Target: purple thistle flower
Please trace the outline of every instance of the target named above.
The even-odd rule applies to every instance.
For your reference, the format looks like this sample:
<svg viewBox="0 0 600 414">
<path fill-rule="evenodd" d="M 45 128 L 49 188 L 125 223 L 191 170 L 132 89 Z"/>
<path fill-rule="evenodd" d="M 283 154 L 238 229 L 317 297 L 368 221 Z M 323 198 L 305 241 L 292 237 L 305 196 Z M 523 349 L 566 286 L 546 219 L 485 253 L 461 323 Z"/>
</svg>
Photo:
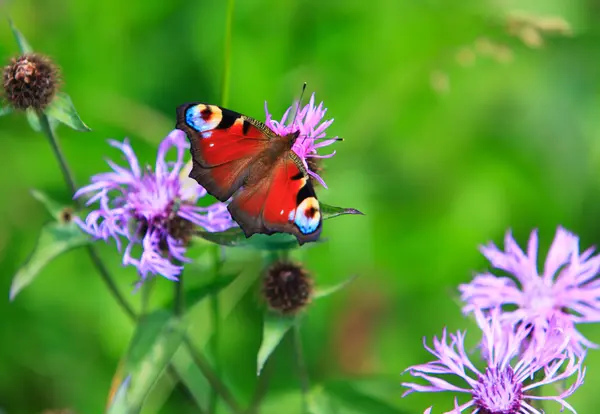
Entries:
<svg viewBox="0 0 600 414">
<path fill-rule="evenodd" d="M 424 379 L 428 384 L 402 383 L 408 389 L 402 397 L 414 392 L 449 392 L 469 394 L 471 398 L 460 406 L 455 396 L 453 410 L 446 413 L 458 414 L 469 409 L 472 414 L 543 414 L 531 404 L 536 400 L 555 401 L 576 414 L 573 407 L 565 401 L 583 382 L 586 369 L 582 367 L 583 355 L 578 356 L 568 350 L 569 337 L 553 322 L 544 340 L 531 344 L 523 350 L 524 341 L 530 333 L 531 327 L 521 326 L 509 329 L 500 320 L 500 310 L 494 310 L 488 319 L 480 310 L 475 310 L 476 319 L 483 333 L 481 355 L 486 363 L 485 370 L 478 370 L 467 356 L 464 343 L 466 332 L 459 332 L 450 335 L 444 330 L 441 339 L 434 337 L 433 348 L 423 345 L 436 359 L 425 364 L 413 366 L 406 370 L 414 377 Z M 542 386 L 567 380 L 575 375 L 574 383 L 558 395 L 548 396 L 536 395 L 534 390 Z M 467 383 L 463 386 L 454 385 L 439 375 L 455 375 Z M 424 414 L 431 413 L 432 407 L 428 407 Z"/>
<path fill-rule="evenodd" d="M 538 274 L 537 265 L 538 235 L 534 230 L 530 237 L 526 255 L 518 246 L 509 231 L 506 235 L 504 253 L 493 244 L 481 247 L 482 254 L 489 259 L 493 267 L 507 272 L 511 277 L 497 277 L 489 273 L 477 275 L 471 283 L 460 285 L 461 298 L 465 303 L 463 310 L 467 314 L 477 309 L 489 310 L 498 307 L 513 306 L 512 310 L 504 309 L 502 320 L 509 324 L 531 324 L 533 327 L 531 339 L 535 341 L 544 336 L 551 319 L 557 319 L 572 339 L 570 346 L 571 350 L 577 353 L 582 353 L 585 347 L 597 347 L 575 328 L 575 323 L 600 322 L 600 280 L 596 279 L 600 269 L 600 256 L 591 256 L 595 249 L 591 248 L 579 254 L 579 240 L 577 236 L 559 227 L 548 253 L 542 274 Z"/>
<path fill-rule="evenodd" d="M 222 231 L 234 225 L 225 204 L 218 202 L 206 207 L 196 206 L 197 201 L 208 193 L 200 186 L 183 189 L 179 175 L 183 162 L 184 153 L 188 145 L 184 131 L 174 130 L 162 141 L 159 147 L 154 171 L 149 167 L 142 169 L 134 152 L 127 139 L 122 143 L 110 139 L 109 144 L 121 150 L 129 164 L 128 168 L 121 167 L 109 160 L 107 162 L 113 171 L 96 175 L 91 178 L 92 183 L 77 191 L 74 198 L 87 194 L 92 194 L 86 205 L 98 202 L 99 208 L 89 213 L 84 223 L 80 218 L 75 219 L 80 227 L 95 238 L 107 241 L 111 238 L 115 239 L 119 251 L 121 251 L 121 236 L 128 240 L 123 257 L 123 264 L 135 266 L 144 281 L 148 274 L 159 274 L 171 280 L 177 280 L 182 268 L 180 262 L 190 262 L 184 255 L 194 226 L 199 226 L 209 231 Z M 178 154 L 175 162 L 166 161 L 167 152 L 174 147 Z M 132 256 L 132 248 L 140 244 L 143 250 L 139 258 Z"/>
<path fill-rule="evenodd" d="M 336 154 L 335 149 L 331 154 L 325 155 L 317 155 L 317 149 L 330 145 L 336 141 L 337 137 L 319 142 L 314 141 L 326 137 L 325 130 L 333 123 L 334 119 L 321 122 L 328 109 L 323 108 L 323 101 L 315 108 L 315 94 L 313 93 L 307 105 L 298 110 L 299 102 L 288 108 L 280 121 L 273 120 L 271 115 L 268 110 L 266 101 L 265 106 L 266 119 L 265 124 L 276 133 L 283 136 L 295 132 L 300 131 L 300 135 L 291 149 L 299 156 L 308 172 L 313 177 L 324 187 L 327 188 L 326 184 L 320 176 L 309 168 L 306 160 L 309 158 L 331 158 Z M 290 114 L 295 118 L 286 123 Z M 296 109 L 298 112 L 296 116 Z"/>
</svg>

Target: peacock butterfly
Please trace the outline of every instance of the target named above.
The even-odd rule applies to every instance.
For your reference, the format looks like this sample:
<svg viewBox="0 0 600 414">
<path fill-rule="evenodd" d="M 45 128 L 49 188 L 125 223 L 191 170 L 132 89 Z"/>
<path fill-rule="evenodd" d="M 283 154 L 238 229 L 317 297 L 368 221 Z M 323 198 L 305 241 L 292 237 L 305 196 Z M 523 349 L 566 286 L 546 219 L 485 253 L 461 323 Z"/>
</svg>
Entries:
<svg viewBox="0 0 600 414">
<path fill-rule="evenodd" d="M 183 130 L 190 141 L 193 166 L 189 176 L 194 179 L 212 195 L 223 202 L 233 197 L 228 209 L 232 217 L 240 226 L 247 238 L 258 232 L 269 235 L 279 232 L 290 233 L 296 237 L 300 245 L 318 239 L 322 229 L 322 217 L 319 204 L 307 170 L 298 155 L 292 151 L 293 144 L 300 135 L 299 131 L 285 135 L 279 135 L 262 122 L 219 106 L 200 103 L 188 103 L 178 106 L 176 128 Z"/>
</svg>

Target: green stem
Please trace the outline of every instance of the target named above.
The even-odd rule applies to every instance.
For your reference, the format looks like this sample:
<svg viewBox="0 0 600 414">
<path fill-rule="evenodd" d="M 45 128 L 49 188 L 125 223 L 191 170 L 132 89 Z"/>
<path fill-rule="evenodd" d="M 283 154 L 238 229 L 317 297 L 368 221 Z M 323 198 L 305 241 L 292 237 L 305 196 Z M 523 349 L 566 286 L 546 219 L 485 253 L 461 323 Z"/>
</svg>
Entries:
<svg viewBox="0 0 600 414">
<path fill-rule="evenodd" d="M 57 159 L 64 178 L 71 195 L 75 194 L 77 189 L 76 184 L 60 145 L 57 137 L 50 125 L 48 117 L 42 112 L 37 113 L 42 131 L 47 137 L 54 153 Z M 102 279 L 119 304 L 130 318 L 135 319 L 136 317 L 134 310 L 128 303 L 123 295 L 119 291 L 117 286 L 111 277 L 107 269 L 102 262 L 94 246 L 88 245 L 86 249 L 92 263 L 100 275 Z"/>
<path fill-rule="evenodd" d="M 182 271 L 177 282 L 175 282 L 174 293 L 174 311 L 175 315 L 179 316 L 183 316 L 185 312 L 185 300 L 183 271 Z"/>
<path fill-rule="evenodd" d="M 231 55 L 232 30 L 235 0 L 228 0 L 227 5 L 225 28 L 224 61 L 224 68 L 222 81 L 221 98 L 221 102 L 222 106 L 227 106 L 229 93 L 230 83 Z"/>
<path fill-rule="evenodd" d="M 219 308 L 220 306 L 218 293 L 214 293 L 210 298 L 211 315 L 213 331 L 212 337 L 209 343 L 210 351 L 214 361 L 214 368 L 217 375 L 220 376 L 221 372 L 219 351 L 220 337 L 220 313 Z M 221 266 L 221 251 L 220 246 L 216 245 L 213 248 L 214 280 L 216 281 L 219 277 Z M 213 414 L 216 412 L 218 402 L 217 393 L 214 392 L 209 395 L 209 406 L 208 413 Z"/>
<path fill-rule="evenodd" d="M 302 394 L 302 407 L 303 413 L 308 413 L 308 395 L 310 386 L 308 374 L 304 358 L 300 332 L 300 324 L 298 319 L 296 319 L 293 329 L 293 341 L 294 353 L 297 366 Z"/>
<path fill-rule="evenodd" d="M 42 131 L 48 138 L 54 154 L 58 161 L 62 174 L 67 185 L 73 196 L 77 188 L 75 181 L 59 143 L 57 137 L 51 127 L 47 116 L 42 112 L 38 112 L 37 114 Z"/>
<path fill-rule="evenodd" d="M 184 344 L 188 350 L 194 362 L 200 369 L 212 388 L 214 390 L 218 393 L 220 397 L 229 407 L 234 414 L 241 414 L 243 411 L 225 385 L 216 374 L 204 356 L 194 348 L 187 336 L 184 340 Z"/>
<path fill-rule="evenodd" d="M 101 260 L 94 246 L 89 245 L 87 249 L 88 254 L 94 266 L 109 290 L 130 319 L 135 322 L 138 318 L 135 312 L 121 293 L 106 267 Z M 186 336 L 185 342 L 190 352 L 194 357 L 204 375 L 215 390 L 230 407 L 235 414 L 242 413 L 229 391 L 212 370 L 210 366 L 199 352 L 195 351 Z M 43 133 L 47 136 L 56 157 L 58 161 L 66 183 L 72 194 L 75 194 L 77 188 L 69 167 L 60 147 L 57 137 L 51 127 L 47 116 L 43 113 L 39 111 L 38 116 Z M 172 365 L 169 365 L 168 372 L 177 380 L 181 380 Z"/>
</svg>

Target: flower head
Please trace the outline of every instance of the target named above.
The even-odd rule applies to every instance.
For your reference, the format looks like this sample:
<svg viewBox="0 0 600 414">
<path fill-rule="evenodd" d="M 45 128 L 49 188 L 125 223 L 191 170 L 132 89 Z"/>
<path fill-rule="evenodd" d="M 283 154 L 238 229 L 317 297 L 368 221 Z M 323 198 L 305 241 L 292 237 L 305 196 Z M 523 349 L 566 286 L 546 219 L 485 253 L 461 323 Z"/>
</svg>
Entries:
<svg viewBox="0 0 600 414">
<path fill-rule="evenodd" d="M 115 239 L 118 249 L 121 250 L 121 237 L 125 238 L 127 242 L 123 258 L 123 264 L 136 266 L 143 280 L 150 274 L 158 274 L 175 281 L 182 269 L 180 262 L 189 261 L 184 255 L 194 226 L 199 226 L 209 231 L 222 231 L 234 225 L 225 204 L 220 202 L 204 207 L 196 205 L 198 200 L 207 194 L 206 190 L 199 186 L 183 189 L 179 175 L 183 162 L 184 152 L 188 145 L 183 131 L 173 130 L 163 141 L 159 147 L 154 171 L 149 167 L 142 169 L 132 148 L 127 139 L 122 143 L 110 140 L 109 144 L 121 150 L 129 165 L 127 169 L 107 161 L 113 171 L 93 176 L 89 185 L 80 189 L 73 197 L 77 198 L 85 194 L 92 194 L 86 205 L 98 203 L 98 209 L 91 212 L 84 221 L 74 218 L 82 229 L 97 239 Z M 175 148 L 177 153 L 176 162 L 167 162 L 166 156 L 170 148 Z M 133 256 L 132 249 L 139 244 L 143 250 L 139 259 Z"/>
<path fill-rule="evenodd" d="M 23 110 L 30 108 L 38 110 L 43 110 L 52 100 L 58 88 L 58 72 L 56 67 L 50 59 L 44 56 L 37 54 L 26 54 L 12 59 L 10 64 L 4 67 L 3 74 L 3 85 L 5 98 L 12 107 Z"/>
<path fill-rule="evenodd" d="M 575 352 L 582 353 L 585 347 L 596 346 L 585 338 L 575 327 L 576 323 L 595 322 L 600 321 L 600 280 L 595 279 L 600 270 L 600 255 L 592 256 L 593 247 L 580 254 L 579 249 L 579 240 L 577 236 L 559 227 L 548 253 L 542 274 L 538 273 L 537 264 L 538 237 L 536 230 L 531 233 L 526 254 L 521 250 L 509 232 L 506 236 L 504 253 L 492 244 L 482 247 L 481 251 L 490 261 L 492 266 L 509 274 L 509 277 L 497 277 L 488 273 L 477 275 L 472 282 L 459 287 L 462 299 L 465 303 L 463 310 L 466 314 L 477 309 L 487 310 L 498 307 L 505 307 L 501 319 L 508 324 L 529 324 L 533 327 L 531 339 L 536 340 L 545 336 L 550 320 L 555 319 L 569 332 L 571 339 L 570 348 Z M 510 305 L 514 309 L 506 309 Z"/>
<path fill-rule="evenodd" d="M 295 314 L 310 302 L 312 290 L 312 281 L 307 271 L 300 265 L 295 263 L 283 261 L 273 263 L 268 269 L 264 280 L 263 293 L 270 308 L 275 311 L 285 314 Z"/>
<path fill-rule="evenodd" d="M 288 108 L 280 121 L 273 120 L 265 102 L 266 119 L 265 124 L 276 133 L 280 135 L 286 135 L 299 131 L 300 133 L 293 146 L 292 150 L 299 156 L 310 175 L 326 188 L 327 186 L 315 170 L 316 168 L 314 163 L 308 163 L 308 161 L 321 158 L 329 158 L 335 156 L 335 151 L 327 155 L 317 155 L 317 149 L 330 145 L 336 141 L 337 137 L 316 142 L 316 140 L 326 138 L 325 130 L 333 123 L 333 119 L 321 122 L 327 111 L 323 106 L 323 101 L 316 107 L 314 92 L 307 105 L 300 109 L 298 103 Z M 289 115 L 293 118 L 288 120 Z M 309 168 L 312 164 L 313 168 Z"/>
<path fill-rule="evenodd" d="M 577 356 L 568 350 L 569 337 L 559 328 L 553 324 L 543 342 L 531 343 L 524 349 L 525 339 L 530 333 L 531 327 L 521 326 L 509 329 L 501 323 L 499 311 L 493 311 L 488 319 L 481 311 L 475 310 L 475 316 L 483 334 L 481 355 L 486 363 L 485 369 L 479 371 L 471 361 L 465 350 L 465 331 L 448 335 L 445 329 L 440 340 L 434 337 L 433 348 L 423 345 L 436 359 L 425 364 L 413 366 L 407 369 L 412 376 L 423 379 L 428 384 L 402 383 L 408 389 L 403 396 L 416 392 L 440 392 L 447 391 L 466 394 L 471 397 L 469 401 L 459 405 L 455 396 L 454 409 L 447 413 L 458 414 L 470 409 L 472 414 L 542 414 L 530 404 L 535 400 L 547 400 L 557 402 L 575 414 L 574 408 L 565 401 L 583 382 L 585 370 L 582 366 L 583 356 Z M 576 379 L 571 386 L 557 395 L 541 396 L 532 391 L 539 387 L 569 379 L 572 375 Z M 439 375 L 454 375 L 460 378 L 465 384 L 461 386 L 452 384 Z M 424 412 L 431 413 L 432 406 Z"/>
</svg>

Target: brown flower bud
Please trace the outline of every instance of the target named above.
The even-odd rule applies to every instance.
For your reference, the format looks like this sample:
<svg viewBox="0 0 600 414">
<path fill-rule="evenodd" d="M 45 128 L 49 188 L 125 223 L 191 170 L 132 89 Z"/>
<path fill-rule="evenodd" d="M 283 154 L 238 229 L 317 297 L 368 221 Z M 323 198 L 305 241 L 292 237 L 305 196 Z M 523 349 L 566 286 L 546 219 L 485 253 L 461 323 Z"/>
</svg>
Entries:
<svg viewBox="0 0 600 414">
<path fill-rule="evenodd" d="M 4 67 L 3 78 L 4 98 L 10 105 L 16 109 L 24 110 L 30 108 L 37 110 L 44 110 L 52 100 L 58 88 L 58 72 L 57 68 L 49 58 L 38 54 L 26 54 L 12 59 L 10 64 Z"/>
<path fill-rule="evenodd" d="M 312 280 L 306 270 L 298 264 L 284 261 L 274 262 L 267 270 L 266 275 L 264 280 L 263 291 L 264 296 L 270 308 L 275 311 L 285 314 L 295 314 L 303 308 L 310 302 L 312 290 Z"/>
</svg>

